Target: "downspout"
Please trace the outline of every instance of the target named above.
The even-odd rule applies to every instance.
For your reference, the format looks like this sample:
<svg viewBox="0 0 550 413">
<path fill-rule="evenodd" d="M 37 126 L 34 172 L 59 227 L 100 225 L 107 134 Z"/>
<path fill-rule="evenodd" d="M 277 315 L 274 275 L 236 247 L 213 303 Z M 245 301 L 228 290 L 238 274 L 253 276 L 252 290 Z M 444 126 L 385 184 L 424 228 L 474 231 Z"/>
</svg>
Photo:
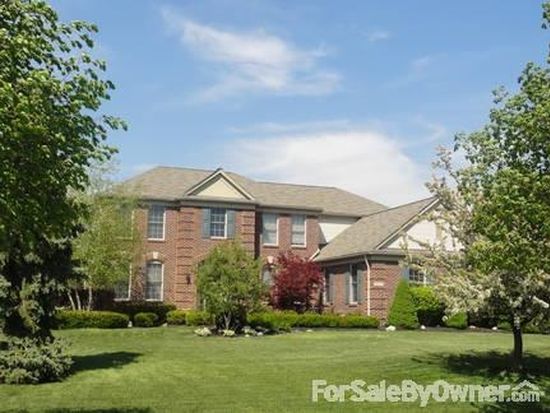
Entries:
<svg viewBox="0 0 550 413">
<path fill-rule="evenodd" d="M 370 265 L 366 255 L 364 255 L 364 260 L 366 265 L 367 273 L 367 295 L 366 299 L 367 303 L 367 315 L 370 316 L 371 314 L 371 280 L 370 282 L 371 270 Z"/>
</svg>

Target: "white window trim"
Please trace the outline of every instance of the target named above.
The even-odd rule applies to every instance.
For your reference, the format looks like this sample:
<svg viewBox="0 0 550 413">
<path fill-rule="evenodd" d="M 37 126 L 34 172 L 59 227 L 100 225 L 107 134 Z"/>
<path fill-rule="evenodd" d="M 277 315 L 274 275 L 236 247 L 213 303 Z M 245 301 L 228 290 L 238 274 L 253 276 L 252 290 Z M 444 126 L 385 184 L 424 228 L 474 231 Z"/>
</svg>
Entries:
<svg viewBox="0 0 550 413">
<path fill-rule="evenodd" d="M 213 209 L 222 209 L 225 211 L 224 218 L 224 236 L 214 236 L 210 235 L 210 239 L 218 240 L 222 240 L 227 239 L 228 227 L 228 210 L 227 208 L 211 208 L 211 212 L 212 210 Z M 210 218 L 210 233 L 212 229 L 212 222 Z"/>
<path fill-rule="evenodd" d="M 166 213 L 167 211 L 165 206 L 156 204 L 158 205 L 155 206 L 159 206 L 163 207 L 163 217 L 162 234 L 162 238 L 155 238 L 147 237 L 148 241 L 165 241 L 166 229 Z M 147 217 L 147 226 L 148 224 L 148 219 Z M 149 208 L 148 212 L 148 214 L 150 210 Z"/>
<path fill-rule="evenodd" d="M 357 305 L 358 301 L 357 300 L 353 301 L 352 296 L 353 298 L 353 264 L 350 264 L 349 269 L 350 273 L 348 286 L 349 292 L 349 305 Z M 357 278 L 357 288 L 359 288 L 359 281 Z M 356 275 L 358 278 L 358 271 L 356 271 Z M 359 290 L 357 295 L 358 296 L 359 294 Z"/>
<path fill-rule="evenodd" d="M 145 301 L 152 302 L 160 302 L 164 301 L 164 268 L 165 266 L 163 262 L 158 260 L 149 260 L 146 264 L 146 265 L 150 262 L 159 263 L 161 266 L 161 290 L 160 299 L 156 299 L 146 298 Z"/>
<path fill-rule="evenodd" d="M 262 215 L 262 245 L 268 247 L 278 247 L 279 245 L 279 223 L 280 217 L 278 214 L 272 213 L 264 213 L 269 215 L 274 215 L 276 218 L 276 243 L 268 243 L 264 242 L 263 231 L 263 224 L 264 226 L 263 219 L 264 214 L 263 212 Z"/>
<path fill-rule="evenodd" d="M 307 246 L 307 217 L 306 215 L 298 214 L 294 214 L 296 215 L 291 215 L 291 223 L 290 227 L 291 237 L 291 247 L 298 248 L 306 248 Z M 296 244 L 292 243 L 292 217 L 294 216 L 303 216 L 304 218 L 304 243 L 302 244 Z"/>
<path fill-rule="evenodd" d="M 120 298 L 114 298 L 114 301 L 119 302 L 130 301 L 131 299 L 131 293 L 132 275 L 132 269 L 130 269 L 130 273 L 128 279 L 128 292 L 126 297 Z"/>
</svg>

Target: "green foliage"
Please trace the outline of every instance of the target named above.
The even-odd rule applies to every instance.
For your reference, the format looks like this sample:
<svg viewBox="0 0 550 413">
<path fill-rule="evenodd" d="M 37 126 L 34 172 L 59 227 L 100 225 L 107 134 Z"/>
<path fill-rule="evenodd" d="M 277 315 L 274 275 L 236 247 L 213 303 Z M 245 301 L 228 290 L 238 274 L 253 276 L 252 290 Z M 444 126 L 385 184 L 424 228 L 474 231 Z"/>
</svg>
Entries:
<svg viewBox="0 0 550 413">
<path fill-rule="evenodd" d="M 128 327 L 129 319 L 127 315 L 119 313 L 106 311 L 70 311 L 62 310 L 57 312 L 55 316 L 57 328 L 62 329 L 93 328 L 101 328 L 105 329 L 120 328 L 124 328 Z"/>
<path fill-rule="evenodd" d="M 182 310 L 172 310 L 167 313 L 166 318 L 166 322 L 170 325 L 185 325 L 186 323 L 187 312 Z"/>
<path fill-rule="evenodd" d="M 78 194 L 80 202 L 87 206 L 88 213 L 82 220 L 83 231 L 73 242 L 73 256 L 79 266 L 79 270 L 83 274 L 82 283 L 74 288 L 87 289 L 91 293 L 96 289 L 113 290 L 122 285 L 126 291 L 132 269 L 138 266 L 132 266 L 140 256 L 143 247 L 142 236 L 136 221 L 131 217 L 138 204 L 137 199 L 130 195 L 115 189 L 113 181 L 108 178 L 106 170 L 109 165 L 93 165 L 91 182 L 86 191 Z M 93 303 L 87 302 L 88 310 Z"/>
<path fill-rule="evenodd" d="M 62 341 L 50 339 L 44 340 L 40 340 L 29 338 L 21 338 L 11 337 L 4 344 L 4 348 L 0 352 L 0 383 L 15 384 L 33 384 L 57 381 L 67 376 L 70 372 L 72 361 L 71 357 L 67 355 L 66 347 Z"/>
<path fill-rule="evenodd" d="M 434 326 L 441 325 L 443 316 L 444 316 L 445 307 L 441 300 L 437 296 L 433 288 L 429 286 L 415 286 L 410 288 L 410 292 L 412 296 L 415 307 L 416 307 L 418 320 L 420 324 L 427 326 Z"/>
<path fill-rule="evenodd" d="M 137 327 L 153 327 L 158 325 L 158 321 L 159 319 L 156 313 L 148 313 L 144 312 L 142 313 L 137 313 L 134 317 L 134 326 Z"/>
<path fill-rule="evenodd" d="M 202 326 L 209 325 L 213 324 L 213 319 L 212 315 L 204 311 L 191 310 L 186 312 L 186 324 L 190 326 Z"/>
<path fill-rule="evenodd" d="M 401 279 L 396 290 L 394 300 L 391 307 L 388 319 L 388 324 L 392 325 L 398 328 L 411 329 L 419 328 L 419 323 L 413 298 L 407 281 Z"/>
<path fill-rule="evenodd" d="M 461 329 L 466 329 L 468 326 L 468 318 L 467 313 L 463 312 L 459 312 L 459 313 L 454 314 L 444 320 L 445 326 L 450 328 Z"/>
<path fill-rule="evenodd" d="M 129 315 L 130 320 L 135 321 L 135 315 L 139 313 L 155 313 L 158 317 L 158 321 L 161 325 L 167 321 L 167 313 L 176 309 L 175 305 L 167 303 L 147 301 L 118 301 L 110 304 L 108 309 L 117 312 Z"/>
<path fill-rule="evenodd" d="M 336 314 L 321 314 L 313 312 L 297 313 L 293 311 L 267 311 L 249 314 L 248 319 L 249 325 L 256 328 L 260 327 L 273 332 L 286 331 L 293 327 L 314 328 L 379 328 L 379 321 L 376 317 L 357 314 L 338 315 Z"/>
<path fill-rule="evenodd" d="M 199 266 L 198 271 L 197 284 L 200 297 L 205 303 L 205 310 L 214 316 L 216 326 L 220 329 L 225 330 L 229 329 L 240 330 L 245 324 L 247 314 L 261 305 L 261 299 L 266 295 L 266 288 L 259 276 L 261 265 L 260 261 L 254 258 L 239 242 L 231 241 L 220 244 L 214 248 Z"/>
<path fill-rule="evenodd" d="M 0 317 L 4 318 L 4 332 L 9 335 L 48 338 L 56 300 L 71 280 L 70 241 L 79 230 L 80 220 L 86 209 L 70 192 L 84 189 L 88 183 L 87 170 L 91 161 L 108 159 L 116 151 L 104 143 L 110 129 L 125 128 L 125 124 L 119 119 L 98 112 L 104 101 L 109 99 L 114 85 L 103 77 L 105 62 L 92 58 L 91 51 L 94 45 L 92 37 L 97 31 L 97 26 L 81 21 L 67 24 L 59 21 L 57 13 L 44 1 L 12 0 L 0 2 L 0 172 L 2 187 L 0 194 L 0 278 L 4 287 L 4 298 L 0 298 Z"/>
</svg>

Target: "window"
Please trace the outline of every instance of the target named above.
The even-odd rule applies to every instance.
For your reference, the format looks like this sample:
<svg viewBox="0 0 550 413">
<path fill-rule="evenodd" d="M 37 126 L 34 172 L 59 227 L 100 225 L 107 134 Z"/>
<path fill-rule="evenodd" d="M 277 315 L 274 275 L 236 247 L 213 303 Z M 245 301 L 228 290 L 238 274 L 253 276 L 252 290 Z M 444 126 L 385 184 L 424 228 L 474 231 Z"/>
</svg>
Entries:
<svg viewBox="0 0 550 413">
<path fill-rule="evenodd" d="M 349 279 L 349 302 L 353 304 L 357 303 L 358 302 L 359 294 L 359 285 L 357 265 L 351 265 L 351 271 Z"/>
<path fill-rule="evenodd" d="M 147 233 L 149 239 L 158 240 L 164 240 L 165 214 L 165 207 L 157 205 L 154 205 L 150 207 L 148 214 L 148 222 Z"/>
<path fill-rule="evenodd" d="M 226 209 L 220 208 L 211 208 L 210 225 L 210 236 L 217 238 L 227 238 L 227 213 Z"/>
<path fill-rule="evenodd" d="M 295 246 L 306 246 L 306 234 L 305 230 L 306 224 L 305 215 L 293 215 L 292 217 L 291 240 L 291 244 Z"/>
<path fill-rule="evenodd" d="M 332 292 L 330 290 L 330 273 L 327 271 L 325 271 L 324 276 L 324 280 L 323 299 L 323 303 L 330 303 L 331 299 L 330 300 Z"/>
<path fill-rule="evenodd" d="M 130 277 L 127 278 L 127 279 L 117 282 L 114 287 L 114 299 L 118 301 L 125 301 L 130 299 Z"/>
<path fill-rule="evenodd" d="M 148 261 L 146 269 L 145 292 L 145 296 L 146 300 L 162 301 L 163 270 L 163 263 L 156 261 Z"/>
<path fill-rule="evenodd" d="M 409 269 L 409 282 L 412 284 L 417 284 L 421 285 L 432 284 L 432 282 L 431 278 L 422 271 L 421 270 L 413 269 Z"/>
<path fill-rule="evenodd" d="M 263 269 L 262 274 L 262 280 L 264 284 L 270 287 L 272 286 L 273 282 L 272 272 L 268 265 Z"/>
<path fill-rule="evenodd" d="M 262 219 L 263 226 L 262 231 L 263 245 L 278 245 L 278 218 L 276 214 L 263 214 Z"/>
</svg>

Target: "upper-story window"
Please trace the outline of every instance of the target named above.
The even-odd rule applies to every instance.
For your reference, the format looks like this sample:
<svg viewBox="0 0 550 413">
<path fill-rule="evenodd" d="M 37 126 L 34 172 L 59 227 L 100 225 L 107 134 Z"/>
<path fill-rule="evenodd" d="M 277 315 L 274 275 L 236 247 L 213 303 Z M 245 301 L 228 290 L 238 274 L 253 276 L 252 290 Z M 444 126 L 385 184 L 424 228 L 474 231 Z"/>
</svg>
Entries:
<svg viewBox="0 0 550 413">
<path fill-rule="evenodd" d="M 275 214 L 264 213 L 262 216 L 262 237 L 264 245 L 278 245 L 278 216 Z"/>
<path fill-rule="evenodd" d="M 165 236 L 165 215 L 166 211 L 164 206 L 158 205 L 152 205 L 149 209 L 148 215 L 148 219 L 147 232 L 148 239 L 159 240 L 163 240 Z"/>
<path fill-rule="evenodd" d="M 303 215 L 292 215 L 291 236 L 291 244 L 294 246 L 306 246 L 306 217 Z"/>
<path fill-rule="evenodd" d="M 210 237 L 223 238 L 227 238 L 227 210 L 223 208 L 211 208 L 210 233 Z"/>
<path fill-rule="evenodd" d="M 236 220 L 236 211 L 234 210 L 223 208 L 203 208 L 202 234 L 203 238 L 215 238 L 217 239 L 234 238 L 235 234 Z"/>
</svg>

